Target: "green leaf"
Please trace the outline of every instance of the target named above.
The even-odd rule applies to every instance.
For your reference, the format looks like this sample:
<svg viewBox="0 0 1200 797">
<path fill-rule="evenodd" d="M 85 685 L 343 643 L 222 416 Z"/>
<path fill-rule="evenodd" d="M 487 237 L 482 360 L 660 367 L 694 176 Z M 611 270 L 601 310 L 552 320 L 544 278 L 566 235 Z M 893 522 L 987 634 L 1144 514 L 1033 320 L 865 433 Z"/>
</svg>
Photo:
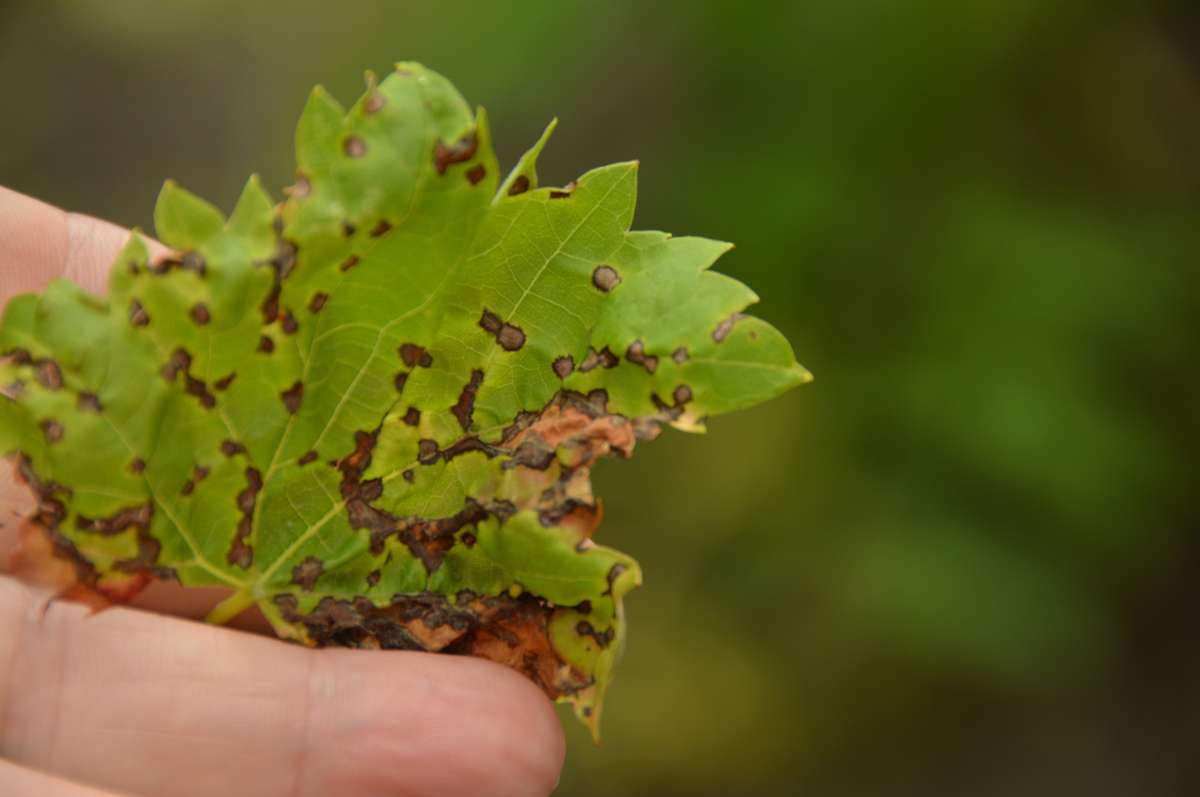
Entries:
<svg viewBox="0 0 1200 797">
<path fill-rule="evenodd" d="M 591 539 L 601 513 L 588 479 L 593 462 L 609 454 L 626 456 L 666 425 L 698 430 L 706 417 L 764 401 L 808 380 L 785 339 L 766 323 L 741 314 L 757 297 L 742 284 L 708 269 L 730 245 L 631 230 L 639 165 L 630 162 L 594 169 L 564 188 L 539 188 L 535 165 L 554 123 L 501 184 L 485 113 L 472 111 L 446 80 L 416 64 L 401 64 L 346 111 L 318 87 L 297 126 L 297 181 L 277 207 L 252 177 L 228 221 L 213 207 L 168 181 L 154 213 L 158 235 L 177 251 L 154 261 L 136 233 L 114 265 L 106 299 L 62 282 L 9 303 L 0 332 L 0 448 L 16 457 L 40 504 L 35 520 L 86 588 L 114 600 L 126 599 L 153 577 L 235 591 L 209 618 L 220 623 L 256 603 L 281 636 L 310 644 L 441 650 L 486 656 L 520 669 L 595 730 L 623 633 L 622 599 L 642 578 L 636 561 Z"/>
</svg>

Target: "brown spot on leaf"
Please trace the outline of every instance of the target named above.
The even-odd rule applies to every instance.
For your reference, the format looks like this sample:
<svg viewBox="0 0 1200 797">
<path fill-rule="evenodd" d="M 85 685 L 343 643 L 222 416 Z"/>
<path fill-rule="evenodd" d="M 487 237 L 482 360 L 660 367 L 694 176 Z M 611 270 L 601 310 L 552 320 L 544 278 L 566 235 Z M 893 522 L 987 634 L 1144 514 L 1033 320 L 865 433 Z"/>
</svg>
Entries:
<svg viewBox="0 0 1200 797">
<path fill-rule="evenodd" d="M 320 312 L 325 305 L 329 297 L 327 293 L 319 292 L 314 294 L 309 303 L 308 306 L 309 311 L 314 314 Z"/>
<path fill-rule="evenodd" d="M 194 465 L 193 470 L 193 479 L 198 483 L 208 477 L 210 470 L 207 466 L 199 465 Z"/>
<path fill-rule="evenodd" d="M 743 313 L 736 313 L 721 321 L 712 332 L 712 337 L 714 341 L 719 343 L 725 340 L 733 328 L 737 321 L 745 317 Z"/>
<path fill-rule="evenodd" d="M 411 368 L 419 366 L 427 368 L 432 365 L 433 359 L 430 353 L 424 348 L 414 343 L 404 343 L 399 347 L 398 351 L 402 360 L 407 367 Z"/>
<path fill-rule="evenodd" d="M 297 461 L 298 465 L 302 467 L 314 461 L 318 458 L 318 453 L 314 450 L 310 450 L 300 457 Z"/>
<path fill-rule="evenodd" d="M 516 326 L 503 321 L 494 313 L 489 310 L 485 309 L 479 322 L 480 327 L 492 334 L 501 347 L 507 351 L 517 351 L 524 345 L 526 339 L 523 330 Z"/>
<path fill-rule="evenodd" d="M 690 402 L 693 396 L 691 389 L 688 385 L 678 385 L 673 392 L 673 397 L 677 406 Z"/>
<path fill-rule="evenodd" d="M 285 314 L 281 323 L 281 327 L 284 333 L 290 335 L 296 333 L 298 329 L 298 323 L 293 314 L 289 309 Z"/>
<path fill-rule="evenodd" d="M 424 438 L 418 441 L 418 461 L 422 464 L 431 464 L 437 460 L 439 455 L 438 450 L 438 445 L 435 440 Z"/>
<path fill-rule="evenodd" d="M 285 191 L 290 197 L 297 199 L 303 199 L 309 196 L 311 192 L 311 183 L 307 176 L 301 172 L 297 172 L 295 182 L 290 188 Z"/>
<path fill-rule="evenodd" d="M 557 358 L 553 361 L 552 368 L 557 377 L 564 380 L 573 373 L 575 365 L 572 355 L 565 355 Z"/>
<path fill-rule="evenodd" d="M 223 454 L 228 457 L 232 457 L 245 452 L 245 449 L 243 445 L 233 440 L 225 439 L 220 445 L 220 449 Z"/>
<path fill-rule="evenodd" d="M 411 469 L 407 469 L 402 472 L 402 476 L 407 482 L 412 483 L 415 477 L 414 471 Z"/>
<path fill-rule="evenodd" d="M 257 348 L 258 352 L 270 354 L 275 350 L 275 344 L 272 338 L 264 335 L 260 337 L 259 344 Z"/>
<path fill-rule="evenodd" d="M 588 354 L 580 365 L 579 370 L 582 372 L 587 372 L 592 370 L 597 367 L 602 367 L 606 369 L 615 368 L 619 363 L 619 358 L 610 349 L 606 346 L 598 352 L 593 348 L 590 349 Z"/>
<path fill-rule="evenodd" d="M 381 572 L 378 570 L 371 570 L 366 577 L 366 582 L 368 589 L 372 588 L 377 585 L 381 577 Z"/>
<path fill-rule="evenodd" d="M 181 489 L 181 494 L 185 496 L 189 496 L 193 494 L 195 489 L 195 481 L 189 478 L 184 484 Z"/>
<path fill-rule="evenodd" d="M 356 226 L 348 220 L 343 220 L 341 224 L 342 233 L 345 238 L 349 238 L 353 237 L 357 230 Z"/>
<path fill-rule="evenodd" d="M 408 378 L 408 372 L 398 372 L 394 378 L 394 385 L 397 392 L 402 393 Z"/>
<path fill-rule="evenodd" d="M 185 388 L 187 393 L 197 398 L 203 407 L 210 409 L 214 407 L 216 403 L 216 398 L 208 389 L 205 383 L 189 374 L 185 374 Z"/>
<path fill-rule="evenodd" d="M 203 302 L 194 304 L 190 311 L 190 316 L 195 323 L 202 326 L 208 324 L 211 319 L 210 313 L 207 307 Z"/>
<path fill-rule="evenodd" d="M 233 382 L 237 376 L 236 372 L 231 372 L 214 383 L 214 388 L 221 391 L 227 390 Z"/>
<path fill-rule="evenodd" d="M 576 633 L 582 636 L 590 637 L 602 648 L 607 648 L 609 644 L 613 641 L 615 634 L 614 628 L 610 627 L 603 632 L 598 632 L 592 624 L 586 620 L 580 620 L 576 626 Z"/>
<path fill-rule="evenodd" d="M 244 473 L 248 485 L 236 496 L 236 505 L 241 514 L 232 543 L 226 558 L 229 563 L 243 569 L 248 569 L 253 562 L 253 550 L 248 540 L 252 530 L 252 519 L 258 495 L 262 488 L 262 480 L 261 473 L 253 467 L 247 467 Z"/>
<path fill-rule="evenodd" d="M 311 592 L 317 580 L 324 570 L 324 565 L 322 561 L 312 556 L 308 556 L 293 568 L 292 575 L 292 583 L 298 585 L 304 592 Z"/>
<path fill-rule="evenodd" d="M 60 422 L 52 419 L 45 419 L 40 422 L 39 425 L 48 443 L 57 443 L 64 437 L 64 428 Z"/>
<path fill-rule="evenodd" d="M 63 384 L 63 378 L 62 373 L 58 365 L 55 361 L 48 359 L 43 359 L 36 362 L 35 378 L 40 385 L 49 390 L 58 390 L 62 388 Z"/>
<path fill-rule="evenodd" d="M 343 148 L 346 155 L 352 158 L 361 158 L 367 153 L 367 146 L 364 140 L 357 136 L 348 136 L 343 143 Z"/>
<path fill-rule="evenodd" d="M 297 413 L 302 403 L 304 391 L 304 387 L 301 381 L 297 381 L 289 388 L 280 394 L 282 400 L 289 414 L 293 415 Z"/>
<path fill-rule="evenodd" d="M 465 176 L 471 185 L 477 185 L 486 177 L 486 167 L 481 163 L 467 171 Z"/>
<path fill-rule="evenodd" d="M 651 374 L 655 373 L 658 363 L 658 357 L 654 355 L 645 355 L 643 342 L 639 339 L 633 342 L 628 348 L 626 353 L 626 357 L 629 361 L 644 367 L 647 372 Z"/>
<path fill-rule="evenodd" d="M 78 410 L 97 413 L 101 412 L 103 408 L 99 399 L 94 393 L 86 392 L 82 392 L 78 395 L 77 402 Z"/>
<path fill-rule="evenodd" d="M 385 104 L 385 99 L 381 93 L 374 92 L 365 100 L 363 108 L 366 114 L 374 114 L 381 110 Z"/>
<path fill-rule="evenodd" d="M 612 266 L 606 265 L 600 265 L 593 271 L 592 280 L 593 285 L 599 290 L 606 293 L 610 291 L 622 282 L 621 278 L 619 274 Z"/>
<path fill-rule="evenodd" d="M 402 419 L 404 423 L 412 427 L 415 427 L 419 425 L 421 416 L 419 409 L 414 406 L 410 406 L 406 412 Z"/>
<path fill-rule="evenodd" d="M 689 359 L 689 354 L 686 347 L 681 346 L 674 350 L 671 356 L 673 361 L 678 364 L 681 364 L 685 362 Z"/>
<path fill-rule="evenodd" d="M 392 228 L 392 224 L 385 219 L 380 219 L 370 232 L 370 237 L 377 238 L 382 236 L 389 232 Z"/>
<path fill-rule="evenodd" d="M 356 255 L 351 255 L 339 265 L 340 270 L 344 272 L 348 271 L 354 267 L 360 262 L 360 258 Z"/>
<path fill-rule="evenodd" d="M 531 181 L 526 175 L 522 174 L 517 176 L 511 185 L 508 191 L 508 196 L 516 196 L 527 192 L 531 186 Z"/>
<path fill-rule="evenodd" d="M 146 464 L 144 460 L 140 458 L 135 458 L 129 463 L 128 467 L 129 471 L 134 474 L 140 474 L 145 470 Z"/>
<path fill-rule="evenodd" d="M 128 317 L 131 324 L 135 327 L 143 327 L 149 324 L 150 319 L 139 300 L 132 299 L 129 306 Z"/>
<path fill-rule="evenodd" d="M 476 396 L 484 377 L 484 372 L 480 369 L 474 369 L 467 384 L 463 388 L 455 405 L 451 407 L 451 412 L 455 416 L 464 432 L 469 431 L 472 422 L 472 418 Z"/>
<path fill-rule="evenodd" d="M 434 164 L 438 175 L 444 175 L 450 165 L 470 161 L 477 151 L 478 141 L 476 134 L 473 130 L 453 145 L 449 147 L 439 140 L 435 146 L 433 154 Z"/>
</svg>

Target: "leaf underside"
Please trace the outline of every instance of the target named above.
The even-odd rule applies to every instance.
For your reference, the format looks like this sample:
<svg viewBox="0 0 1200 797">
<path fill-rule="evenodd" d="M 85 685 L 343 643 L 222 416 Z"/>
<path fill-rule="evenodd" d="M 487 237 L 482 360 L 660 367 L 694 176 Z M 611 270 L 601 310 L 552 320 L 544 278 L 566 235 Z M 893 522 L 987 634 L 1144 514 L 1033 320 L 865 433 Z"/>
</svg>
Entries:
<svg viewBox="0 0 1200 797">
<path fill-rule="evenodd" d="M 757 298 L 743 284 L 708 269 L 729 245 L 629 229 L 635 205 L 637 163 L 594 169 L 564 188 L 539 188 L 535 162 L 554 125 L 501 182 L 484 111 L 472 112 L 447 80 L 417 64 L 403 64 L 346 110 L 319 87 L 311 95 L 296 130 L 297 180 L 276 205 L 252 177 L 230 217 L 168 181 L 154 210 L 157 236 L 173 253 L 155 258 L 135 233 L 113 267 L 106 299 L 63 281 L 9 303 L 0 333 L 0 454 L 10 454 L 36 499 L 35 536 L 19 555 L 27 573 L 67 562 L 77 592 L 125 601 L 153 578 L 235 590 L 209 619 L 222 622 L 255 603 L 282 637 L 309 644 L 444 651 L 485 656 L 521 670 L 552 697 L 569 702 L 594 734 L 622 636 L 622 598 L 642 577 L 634 559 L 591 541 L 602 512 L 590 488 L 590 466 L 604 455 L 626 456 L 666 425 L 697 431 L 705 418 L 766 400 L 809 379 L 778 330 L 741 312 Z"/>
</svg>

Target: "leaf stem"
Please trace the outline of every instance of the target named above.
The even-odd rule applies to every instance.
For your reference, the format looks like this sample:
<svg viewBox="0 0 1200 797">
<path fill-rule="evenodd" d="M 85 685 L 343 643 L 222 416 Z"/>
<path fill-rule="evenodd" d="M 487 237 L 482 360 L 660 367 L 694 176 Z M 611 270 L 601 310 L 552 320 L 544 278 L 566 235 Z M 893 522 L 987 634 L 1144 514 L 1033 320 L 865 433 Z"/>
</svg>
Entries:
<svg viewBox="0 0 1200 797">
<path fill-rule="evenodd" d="M 218 625 L 224 625 L 241 613 L 252 606 L 255 602 L 253 594 L 247 590 L 239 590 L 228 597 L 212 609 L 205 618 L 206 622 Z"/>
</svg>

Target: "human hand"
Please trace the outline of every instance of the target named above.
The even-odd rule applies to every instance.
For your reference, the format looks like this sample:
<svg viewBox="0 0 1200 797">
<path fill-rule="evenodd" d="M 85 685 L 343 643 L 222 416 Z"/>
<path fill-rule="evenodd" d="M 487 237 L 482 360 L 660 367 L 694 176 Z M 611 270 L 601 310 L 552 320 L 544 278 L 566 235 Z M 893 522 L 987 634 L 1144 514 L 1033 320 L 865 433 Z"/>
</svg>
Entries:
<svg viewBox="0 0 1200 797">
<path fill-rule="evenodd" d="M 0 573 L 0 793 L 10 797 L 97 797 L 101 795 L 307 797 L 325 795 L 546 795 L 554 788 L 564 757 L 563 733 L 551 705 L 534 685 L 510 669 L 485 660 L 414 652 L 307 649 L 237 630 L 192 623 L 225 596 L 221 591 L 153 585 L 129 607 L 112 607 L 95 614 Z M 0 308 L 15 294 L 41 288 L 53 277 L 70 278 L 89 290 L 102 292 L 107 269 L 129 234 L 112 224 L 61 211 L 0 187 Z M 0 467 L 0 571 L 4 567 L 29 501 L 25 491 Z M 242 628 L 256 629 L 254 619 L 241 621 Z"/>
</svg>

